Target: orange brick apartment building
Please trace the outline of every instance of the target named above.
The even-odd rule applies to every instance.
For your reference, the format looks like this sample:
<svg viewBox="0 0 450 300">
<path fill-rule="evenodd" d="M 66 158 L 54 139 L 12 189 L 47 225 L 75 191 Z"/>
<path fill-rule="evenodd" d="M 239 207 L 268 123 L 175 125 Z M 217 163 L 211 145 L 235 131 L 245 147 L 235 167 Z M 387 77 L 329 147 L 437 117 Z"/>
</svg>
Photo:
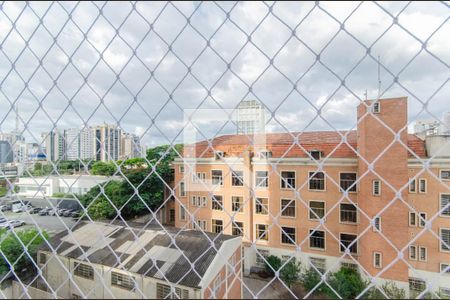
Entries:
<svg viewBox="0 0 450 300">
<path fill-rule="evenodd" d="M 407 133 L 407 98 L 395 98 L 361 103 L 357 109 L 357 130 L 337 132 L 272 133 L 258 136 L 226 135 L 184 147 L 184 158 L 175 160 L 175 199 L 169 216 L 175 226 L 243 236 L 244 246 L 244 269 L 247 273 L 253 268 L 264 265 L 260 255 L 274 254 L 286 259 L 293 254 L 306 266 L 314 265 L 319 271 L 338 269 L 342 264 L 357 266 L 362 274 L 396 281 L 404 289 L 423 290 L 425 278 L 434 284 L 432 288 L 450 296 L 450 146 L 440 147 L 450 140 L 448 136 L 428 137 L 426 141 Z"/>
</svg>

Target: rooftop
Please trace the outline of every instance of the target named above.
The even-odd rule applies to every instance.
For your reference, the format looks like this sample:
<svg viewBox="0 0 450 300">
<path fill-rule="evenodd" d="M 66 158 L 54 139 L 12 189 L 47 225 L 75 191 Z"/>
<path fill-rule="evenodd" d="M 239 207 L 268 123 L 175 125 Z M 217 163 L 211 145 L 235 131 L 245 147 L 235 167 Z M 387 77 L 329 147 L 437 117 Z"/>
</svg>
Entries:
<svg viewBox="0 0 450 300">
<path fill-rule="evenodd" d="M 324 156 L 328 156 L 331 152 L 330 158 L 357 158 L 357 130 L 350 131 L 320 131 L 302 132 L 280 133 L 270 133 L 258 135 L 224 135 L 216 137 L 210 141 L 211 146 L 216 150 L 224 151 L 228 154 L 233 155 L 238 155 L 252 144 L 256 147 L 261 147 L 272 152 L 272 157 L 309 157 L 305 151 L 317 150 L 322 151 Z M 185 153 L 186 157 L 190 157 L 193 151 L 197 157 L 213 157 L 214 154 L 212 149 L 208 147 L 209 141 L 202 141 L 185 147 Z M 426 157 L 426 153 L 425 142 L 414 134 L 408 134 L 407 146 L 412 151 L 408 151 L 409 157 L 414 158 L 413 152 L 419 157 Z M 346 143 L 342 142 L 343 136 L 346 136 Z M 294 144 L 297 138 L 299 145 Z"/>
<path fill-rule="evenodd" d="M 181 231 L 175 228 L 165 227 L 166 232 L 156 225 L 148 225 L 129 222 L 127 228 L 119 223 L 110 224 L 98 222 L 82 222 L 74 227 L 70 234 L 65 230 L 50 239 L 50 243 L 59 255 L 75 259 L 125 270 L 134 273 L 165 280 L 182 285 L 197 288 L 204 274 L 217 254 L 216 250 L 210 245 L 213 239 L 215 246 L 218 251 L 223 242 L 237 237 L 228 235 L 208 233 L 192 230 Z M 50 246 L 46 245 L 39 249 L 51 252 Z M 174 236 L 176 247 L 171 241 Z M 193 263 L 193 270 L 190 263 Z"/>
</svg>

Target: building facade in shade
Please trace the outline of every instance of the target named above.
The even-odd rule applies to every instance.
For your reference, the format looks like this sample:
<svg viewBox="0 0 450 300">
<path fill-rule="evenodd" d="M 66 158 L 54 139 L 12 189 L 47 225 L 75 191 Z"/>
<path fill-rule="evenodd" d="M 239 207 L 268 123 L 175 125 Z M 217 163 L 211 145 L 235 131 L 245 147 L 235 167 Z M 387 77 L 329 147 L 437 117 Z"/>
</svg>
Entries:
<svg viewBox="0 0 450 300">
<path fill-rule="evenodd" d="M 120 159 L 123 160 L 131 158 L 136 158 L 143 157 L 142 147 L 141 146 L 139 137 L 137 135 L 128 133 L 122 133 L 121 140 L 121 152 Z"/>
<path fill-rule="evenodd" d="M 43 141 L 44 151 L 47 161 L 52 161 L 65 160 L 66 145 L 65 142 L 64 133 L 57 129 L 51 130 L 53 131 L 42 133 L 41 136 Z"/>
<path fill-rule="evenodd" d="M 448 111 L 444 113 L 443 120 L 443 125 L 441 130 L 442 134 L 449 135 L 450 135 L 450 111 Z"/>
<path fill-rule="evenodd" d="M 27 290 L 31 298 L 54 298 L 47 291 L 56 291 L 58 297 L 76 299 L 83 297 L 94 299 L 123 298 L 128 299 L 241 299 L 242 293 L 241 238 L 229 235 L 205 234 L 193 230 L 181 231 L 169 227 L 162 231 L 160 227 L 149 224 L 128 223 L 126 227 L 114 224 L 80 222 L 69 232 L 63 231 L 50 239 L 51 248 L 46 244 L 38 250 L 38 265 L 42 273 L 35 284 L 36 288 Z M 122 263 L 117 261 L 118 256 L 122 258 Z M 17 297 L 13 288 L 13 298 Z M 176 247 L 171 247 L 172 240 Z M 69 247 L 58 247 L 62 244 Z M 191 265 L 194 271 L 189 272 Z"/>
<path fill-rule="evenodd" d="M 244 134 L 265 133 L 265 110 L 263 105 L 259 102 L 255 100 L 247 100 L 245 101 L 241 101 L 238 107 L 235 112 L 237 127 L 237 134 Z"/>
<path fill-rule="evenodd" d="M 407 291 L 415 293 L 425 288 L 425 279 L 433 283 L 433 290 L 439 290 L 444 296 L 450 294 L 450 149 L 442 147 L 450 138 L 445 136 L 427 141 L 407 132 L 407 98 L 380 99 L 375 103 L 369 99 L 357 107 L 358 122 L 357 130 L 349 131 L 275 133 L 265 134 L 265 144 L 249 143 L 258 136 L 231 135 L 219 136 L 212 140 L 213 151 L 205 141 L 185 146 L 183 156 L 174 162 L 175 173 L 174 188 L 177 196 L 170 205 L 174 211 L 170 213 L 176 227 L 201 228 L 202 230 L 242 236 L 244 244 L 244 272 L 264 266 L 263 256 L 274 254 L 285 260 L 294 254 L 305 266 L 313 266 L 322 273 L 329 269 L 335 270 L 341 266 L 358 268 L 363 277 L 376 276 L 378 284 L 391 279 Z M 425 173 L 423 160 L 433 156 Z M 394 136 L 378 119 L 399 135 Z M 365 115 L 368 109 L 373 109 L 372 114 Z M 256 243 L 257 251 L 251 246 Z"/>
<path fill-rule="evenodd" d="M 115 125 L 106 124 L 102 124 L 93 128 L 94 132 L 94 159 L 97 161 L 104 161 L 119 160 L 121 152 L 121 142 L 122 130 Z"/>
<path fill-rule="evenodd" d="M 1 141 L 0 139 L 0 164 L 8 164 L 13 162 L 14 157 L 11 145 L 8 141 Z"/>
<path fill-rule="evenodd" d="M 21 163 L 26 162 L 27 158 L 27 146 L 24 138 L 20 132 L 16 130 L 15 131 L 8 133 L 2 132 L 4 133 L 0 133 L 0 141 L 5 141 L 9 142 L 13 150 L 13 161 L 16 163 Z"/>
</svg>

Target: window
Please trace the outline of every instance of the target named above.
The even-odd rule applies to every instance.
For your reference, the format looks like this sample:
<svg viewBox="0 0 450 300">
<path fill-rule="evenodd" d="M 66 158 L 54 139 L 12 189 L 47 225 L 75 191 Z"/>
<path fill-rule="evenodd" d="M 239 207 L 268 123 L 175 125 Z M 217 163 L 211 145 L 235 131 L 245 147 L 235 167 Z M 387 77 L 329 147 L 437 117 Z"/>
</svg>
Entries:
<svg viewBox="0 0 450 300">
<path fill-rule="evenodd" d="M 212 177 L 212 184 L 215 185 L 219 185 L 219 186 L 223 185 L 223 181 L 222 172 L 221 170 L 213 170 L 211 171 Z"/>
<path fill-rule="evenodd" d="M 416 193 L 416 179 L 410 179 L 409 184 L 409 192 L 412 193 Z"/>
<path fill-rule="evenodd" d="M 94 272 L 93 267 L 86 264 L 79 263 L 75 263 L 74 268 L 74 275 L 88 279 L 94 280 Z"/>
<path fill-rule="evenodd" d="M 450 275 L 450 263 L 441 263 L 440 266 L 440 272 L 444 275 Z"/>
<path fill-rule="evenodd" d="M 268 187 L 268 171 L 256 171 L 256 173 L 255 184 L 257 188 L 260 187 Z"/>
<path fill-rule="evenodd" d="M 427 248 L 422 246 L 419 246 L 419 260 L 422 261 L 426 261 L 427 259 Z"/>
<path fill-rule="evenodd" d="M 291 199 L 281 199 L 281 216 L 288 217 L 295 217 L 296 215 L 296 207 L 295 200 Z"/>
<path fill-rule="evenodd" d="M 45 264 L 46 262 L 46 254 L 41 252 L 40 254 L 39 252 L 39 263 L 41 264 Z"/>
<path fill-rule="evenodd" d="M 292 227 L 281 227 L 281 243 L 286 244 L 296 245 L 296 229 Z"/>
<path fill-rule="evenodd" d="M 417 226 L 416 217 L 416 213 L 414 212 L 410 212 L 409 215 L 409 225 L 412 226 Z"/>
<path fill-rule="evenodd" d="M 378 180 L 373 180 L 373 196 L 380 196 L 381 194 L 381 182 Z"/>
<path fill-rule="evenodd" d="M 322 258 L 310 257 L 309 259 L 311 263 L 321 274 L 325 273 L 326 269 L 326 259 Z"/>
<path fill-rule="evenodd" d="M 319 201 L 310 201 L 309 204 L 309 209 L 310 207 L 309 214 L 309 219 L 320 219 L 324 217 L 325 213 L 325 202 Z"/>
<path fill-rule="evenodd" d="M 112 271 L 111 274 L 111 285 L 120 287 L 125 289 L 132 290 L 133 290 L 135 286 L 135 282 L 134 278 L 125 274 L 119 273 Z"/>
<path fill-rule="evenodd" d="M 312 190 L 325 190 L 325 176 L 323 172 L 309 172 L 309 189 Z"/>
<path fill-rule="evenodd" d="M 255 209 L 255 214 L 259 214 L 266 215 L 268 214 L 268 198 L 256 198 Z"/>
<path fill-rule="evenodd" d="M 373 103 L 373 107 L 372 109 L 373 113 L 380 113 L 381 109 L 381 106 L 379 102 L 375 102 Z"/>
<path fill-rule="evenodd" d="M 284 189 L 295 189 L 295 179 L 296 175 L 295 172 L 291 171 L 282 171 L 281 174 L 281 188 Z"/>
<path fill-rule="evenodd" d="M 180 220 L 186 220 L 186 212 L 184 207 L 180 205 Z"/>
<path fill-rule="evenodd" d="M 309 247 L 312 248 L 325 249 L 325 232 L 320 230 L 311 230 L 309 231 L 310 235 L 309 242 Z"/>
<path fill-rule="evenodd" d="M 322 154 L 322 151 L 317 150 L 313 150 L 309 152 L 312 158 L 312 159 L 317 160 L 321 160 L 323 152 Z"/>
<path fill-rule="evenodd" d="M 197 225 L 198 229 L 202 230 L 203 231 L 207 231 L 207 221 L 205 220 L 197 220 Z"/>
<path fill-rule="evenodd" d="M 235 212 L 243 212 L 243 197 L 236 196 L 232 196 L 232 211 Z"/>
<path fill-rule="evenodd" d="M 222 151 L 215 151 L 215 159 L 218 160 L 223 158 L 224 156 L 224 152 Z"/>
<path fill-rule="evenodd" d="M 414 245 L 410 245 L 409 248 L 409 259 L 412 260 L 417 260 L 417 247 Z"/>
<path fill-rule="evenodd" d="M 212 200 L 212 209 L 215 210 L 223 210 L 223 200 L 222 196 L 217 195 L 213 195 Z"/>
<path fill-rule="evenodd" d="M 256 264 L 261 265 L 259 266 L 264 266 L 265 264 L 265 263 L 264 259 L 268 257 L 270 254 L 269 250 L 257 249 L 256 254 L 257 252 L 256 259 Z"/>
<path fill-rule="evenodd" d="M 440 236 L 441 246 L 441 250 L 446 251 L 450 251 L 450 229 L 440 229 Z"/>
<path fill-rule="evenodd" d="M 352 204 L 342 203 L 340 205 L 340 222 L 351 223 L 357 223 L 357 211 L 356 206 Z"/>
<path fill-rule="evenodd" d="M 450 170 L 440 170 L 440 179 L 445 180 L 450 180 Z"/>
<path fill-rule="evenodd" d="M 197 206 L 197 196 L 192 196 L 191 199 L 191 205 L 193 206 Z"/>
<path fill-rule="evenodd" d="M 170 209 L 169 212 L 169 222 L 171 223 L 175 222 L 175 215 L 176 217 L 175 213 L 175 209 Z"/>
<path fill-rule="evenodd" d="M 340 251 L 343 252 L 348 248 L 351 254 L 357 254 L 358 252 L 357 241 L 355 241 L 357 237 L 357 235 L 351 234 L 345 234 L 341 233 L 340 236 Z M 350 245 L 351 243 L 351 247 Z"/>
<path fill-rule="evenodd" d="M 374 220 L 374 231 L 381 231 L 381 217 L 375 217 Z"/>
<path fill-rule="evenodd" d="M 244 185 L 243 176 L 243 171 L 232 171 L 232 186 L 242 186 Z"/>
<path fill-rule="evenodd" d="M 421 279 L 415 278 L 409 278 L 409 287 L 410 291 L 412 291 L 421 292 L 425 290 L 425 281 Z"/>
<path fill-rule="evenodd" d="M 184 165 L 180 165 L 179 167 L 179 171 L 180 173 L 184 173 Z"/>
<path fill-rule="evenodd" d="M 440 205 L 441 211 L 440 215 L 443 216 L 450 216 L 450 194 L 441 194 L 440 197 Z"/>
<path fill-rule="evenodd" d="M 232 235 L 237 236 L 243 236 L 243 222 L 233 222 L 232 225 Z"/>
<path fill-rule="evenodd" d="M 189 299 L 189 291 L 185 289 L 181 289 L 176 287 L 174 288 L 175 292 L 176 293 L 174 293 L 169 285 L 162 284 L 160 283 L 156 283 L 156 298 L 159 299 Z"/>
<path fill-rule="evenodd" d="M 358 265 L 354 263 L 346 262 L 341 262 L 341 267 L 344 268 L 350 269 L 358 271 Z"/>
<path fill-rule="evenodd" d="M 427 189 L 427 184 L 426 179 L 421 178 L 420 180 L 419 178 L 419 193 L 426 193 Z"/>
<path fill-rule="evenodd" d="M 340 186 L 343 191 L 354 192 L 358 191 L 357 190 L 356 185 L 356 173 L 340 173 Z"/>
<path fill-rule="evenodd" d="M 223 221 L 221 220 L 212 219 L 212 232 L 215 233 L 221 233 L 223 230 Z"/>
<path fill-rule="evenodd" d="M 419 227 L 425 227 L 427 216 L 427 214 L 422 212 L 420 213 L 419 214 Z"/>
<path fill-rule="evenodd" d="M 382 254 L 379 252 L 374 252 L 373 255 L 373 264 L 375 268 L 382 268 Z"/>
<path fill-rule="evenodd" d="M 206 173 L 202 172 L 197 172 L 196 174 L 192 174 L 192 179 L 193 183 L 205 182 L 206 180 Z"/>
<path fill-rule="evenodd" d="M 262 151 L 258 152 L 258 157 L 261 159 L 267 159 L 272 157 L 272 152 L 270 151 Z"/>
<path fill-rule="evenodd" d="M 268 225 L 264 224 L 256 224 L 256 227 L 257 239 L 261 240 L 268 241 Z"/>
<path fill-rule="evenodd" d="M 206 207 L 207 205 L 207 198 L 206 196 L 202 196 L 201 198 L 201 202 L 200 199 L 200 197 L 198 197 L 198 199 L 200 202 L 199 206 L 202 207 Z"/>
<path fill-rule="evenodd" d="M 180 197 L 185 197 L 186 195 L 185 187 L 185 183 L 184 182 L 180 182 Z"/>
</svg>

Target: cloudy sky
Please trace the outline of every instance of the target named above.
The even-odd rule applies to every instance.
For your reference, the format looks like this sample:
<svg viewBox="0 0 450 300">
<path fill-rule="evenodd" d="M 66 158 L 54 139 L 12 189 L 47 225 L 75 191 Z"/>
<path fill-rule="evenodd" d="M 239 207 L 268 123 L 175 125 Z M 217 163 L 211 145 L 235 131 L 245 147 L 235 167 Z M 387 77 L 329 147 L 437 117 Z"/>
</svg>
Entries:
<svg viewBox="0 0 450 300">
<path fill-rule="evenodd" d="M 186 123 L 182 110 L 207 109 L 209 113 L 199 113 L 196 122 L 203 135 L 208 137 L 236 131 L 232 122 L 223 121 L 224 109 L 234 109 L 241 100 L 256 99 L 262 102 L 268 110 L 267 129 L 271 131 L 299 130 L 329 130 L 353 128 L 356 123 L 355 107 L 363 98 L 366 89 L 369 98 L 377 97 L 378 83 L 376 58 L 381 57 L 382 96 L 409 96 L 409 122 L 419 119 L 440 119 L 445 111 L 450 110 L 449 68 L 450 48 L 449 8 L 447 4 L 418 2 L 344 3 L 246 2 L 104 3 L 3 2 L 0 9 L 0 131 L 11 131 L 14 127 L 15 114 L 11 103 L 19 104 L 20 126 L 29 141 L 40 141 L 39 134 L 56 126 L 62 128 L 101 123 L 119 123 L 124 130 L 141 135 L 143 142 L 149 146 L 181 140 Z"/>
</svg>

